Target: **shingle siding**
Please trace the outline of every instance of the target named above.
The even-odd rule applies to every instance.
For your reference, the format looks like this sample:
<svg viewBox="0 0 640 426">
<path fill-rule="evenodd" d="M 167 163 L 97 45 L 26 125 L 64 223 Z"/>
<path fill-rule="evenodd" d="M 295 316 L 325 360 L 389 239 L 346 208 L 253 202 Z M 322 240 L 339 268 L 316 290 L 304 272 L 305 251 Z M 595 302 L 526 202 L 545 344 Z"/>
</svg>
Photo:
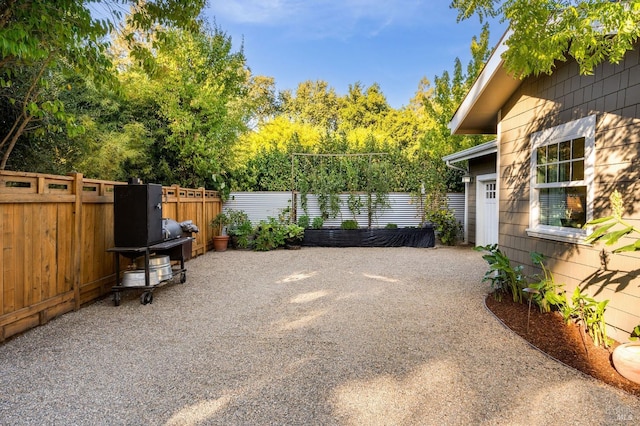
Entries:
<svg viewBox="0 0 640 426">
<path fill-rule="evenodd" d="M 601 269 L 602 244 L 592 247 L 527 237 L 526 231 L 529 221 L 529 189 L 530 159 L 529 134 L 594 114 L 596 115 L 596 197 L 595 201 L 596 216 L 609 214 L 608 196 L 616 187 L 624 193 L 628 217 L 640 220 L 640 67 L 640 56 L 637 49 L 628 54 L 620 65 L 605 64 L 598 67 L 592 76 L 579 76 L 577 63 L 571 61 L 557 64 L 557 68 L 551 76 L 528 77 L 503 107 L 500 139 L 500 245 L 514 262 L 524 264 L 528 270 L 534 271 L 528 252 L 537 251 L 545 254 L 558 282 L 565 282 L 569 297 L 576 285 L 583 288 L 598 300 L 611 299 L 606 314 L 610 334 L 618 340 L 626 340 L 629 331 L 640 322 L 640 257 L 636 253 L 609 255 L 608 272 Z"/>
</svg>

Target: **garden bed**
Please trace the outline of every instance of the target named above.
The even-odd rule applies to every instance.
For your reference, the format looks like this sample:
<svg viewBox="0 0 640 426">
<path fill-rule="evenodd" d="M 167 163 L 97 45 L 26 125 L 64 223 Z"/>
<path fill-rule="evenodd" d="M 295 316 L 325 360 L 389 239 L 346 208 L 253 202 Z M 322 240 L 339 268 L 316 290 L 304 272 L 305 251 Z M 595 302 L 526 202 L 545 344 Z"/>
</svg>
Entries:
<svg viewBox="0 0 640 426">
<path fill-rule="evenodd" d="M 304 246 L 343 247 L 414 247 L 426 248 L 435 246 L 435 236 L 433 227 L 429 224 L 421 228 L 409 228 L 387 229 L 369 228 L 346 230 L 337 228 L 305 229 L 303 244 Z"/>
</svg>

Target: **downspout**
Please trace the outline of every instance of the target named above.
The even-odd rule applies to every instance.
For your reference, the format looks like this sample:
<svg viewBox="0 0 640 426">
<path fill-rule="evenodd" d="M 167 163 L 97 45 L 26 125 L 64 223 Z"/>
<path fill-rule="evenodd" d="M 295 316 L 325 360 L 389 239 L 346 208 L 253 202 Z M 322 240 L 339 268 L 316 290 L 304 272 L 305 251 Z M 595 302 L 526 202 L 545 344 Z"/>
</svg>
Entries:
<svg viewBox="0 0 640 426">
<path fill-rule="evenodd" d="M 464 213 L 463 218 L 464 222 L 463 227 L 463 238 L 465 243 L 468 243 L 469 239 L 468 238 L 468 208 L 469 200 L 468 198 L 470 182 L 465 182 L 465 192 Z M 464 172 L 466 176 L 469 174 L 469 170 L 464 168 L 459 167 L 452 164 L 450 160 L 445 161 L 446 166 L 452 169 Z"/>
</svg>

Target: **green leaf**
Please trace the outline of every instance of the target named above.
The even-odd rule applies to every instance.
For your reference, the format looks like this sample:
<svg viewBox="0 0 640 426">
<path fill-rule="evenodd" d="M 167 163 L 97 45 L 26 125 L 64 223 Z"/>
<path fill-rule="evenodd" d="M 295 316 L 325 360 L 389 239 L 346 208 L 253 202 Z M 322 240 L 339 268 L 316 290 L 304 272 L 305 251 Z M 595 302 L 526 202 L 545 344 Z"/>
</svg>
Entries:
<svg viewBox="0 0 640 426">
<path fill-rule="evenodd" d="M 615 218 L 612 216 L 607 216 L 607 217 L 595 219 L 592 220 L 587 222 L 584 226 L 587 227 L 585 226 L 595 225 L 606 222 Z"/>
<path fill-rule="evenodd" d="M 610 224 L 604 225 L 598 228 L 587 238 L 586 239 L 587 242 L 594 242 L 596 241 L 604 235 L 609 229 L 613 227 L 616 223 L 612 223 Z"/>
<path fill-rule="evenodd" d="M 615 243 L 622 237 L 633 231 L 633 227 L 630 226 L 626 228 L 625 229 L 613 232 L 610 233 L 603 237 L 605 240 L 605 244 L 607 245 L 611 245 Z"/>
</svg>

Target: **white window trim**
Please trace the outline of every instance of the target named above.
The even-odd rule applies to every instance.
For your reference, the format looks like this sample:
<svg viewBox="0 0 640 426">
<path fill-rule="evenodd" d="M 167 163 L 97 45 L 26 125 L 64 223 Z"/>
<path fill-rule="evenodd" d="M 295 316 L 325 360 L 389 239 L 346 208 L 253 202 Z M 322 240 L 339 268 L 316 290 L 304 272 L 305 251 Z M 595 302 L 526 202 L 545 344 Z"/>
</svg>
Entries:
<svg viewBox="0 0 640 426">
<path fill-rule="evenodd" d="M 586 221 L 593 220 L 593 215 L 595 168 L 595 138 L 596 114 L 590 116 L 531 134 L 530 195 L 530 204 L 529 227 L 526 231 L 528 236 L 579 244 L 588 244 L 584 241 L 590 232 L 587 230 L 543 225 L 539 223 L 540 212 L 539 199 L 539 191 L 536 180 L 537 148 L 549 144 L 584 137 L 585 141 L 584 164 L 585 169 L 584 180 L 581 185 L 587 187 Z"/>
</svg>

